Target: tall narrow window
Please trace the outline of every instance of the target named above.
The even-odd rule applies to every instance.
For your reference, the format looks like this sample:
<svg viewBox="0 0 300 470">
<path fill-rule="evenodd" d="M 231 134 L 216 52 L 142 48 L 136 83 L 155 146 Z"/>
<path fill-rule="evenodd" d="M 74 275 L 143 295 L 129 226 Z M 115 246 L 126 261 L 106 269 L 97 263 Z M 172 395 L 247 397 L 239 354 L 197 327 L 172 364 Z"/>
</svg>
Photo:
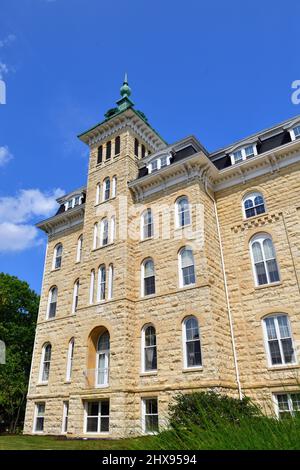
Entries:
<svg viewBox="0 0 300 470">
<path fill-rule="evenodd" d="M 135 156 L 137 156 L 138 158 L 139 154 L 139 143 L 138 139 L 135 138 L 134 145 L 134 150 Z"/>
<path fill-rule="evenodd" d="M 155 293 L 155 275 L 154 264 L 152 259 L 148 259 L 143 262 L 142 267 L 142 296 L 145 296 L 150 295 Z"/>
<path fill-rule="evenodd" d="M 92 304 L 94 303 L 94 293 L 95 275 L 95 271 L 93 270 L 91 271 L 90 282 L 90 286 L 89 299 L 89 303 Z"/>
<path fill-rule="evenodd" d="M 109 238 L 108 224 L 108 220 L 107 218 L 103 218 L 101 222 L 101 246 L 104 246 L 108 244 Z"/>
<path fill-rule="evenodd" d="M 274 283 L 279 281 L 279 272 L 276 257 L 275 251 L 272 240 L 270 236 L 266 234 L 257 234 L 250 242 L 250 248 L 252 256 L 253 270 L 254 272 L 255 282 L 257 286 L 261 285 Z"/>
<path fill-rule="evenodd" d="M 144 145 L 143 144 L 141 148 L 142 158 L 144 158 L 146 154 L 146 149 Z"/>
<path fill-rule="evenodd" d="M 51 358 L 51 354 L 52 348 L 50 343 L 46 343 L 43 347 L 42 352 L 41 363 L 40 372 L 40 376 L 39 381 L 42 383 L 47 383 L 49 379 L 50 370 Z"/>
<path fill-rule="evenodd" d="M 184 196 L 179 198 L 176 202 L 176 226 L 178 227 L 182 227 L 187 225 L 190 224 L 191 220 L 190 215 L 190 211 L 189 202 L 187 197 Z"/>
<path fill-rule="evenodd" d="M 106 160 L 109 160 L 111 157 L 111 141 L 108 141 L 106 144 Z"/>
<path fill-rule="evenodd" d="M 142 423 L 143 432 L 147 434 L 152 434 L 158 432 L 159 428 L 158 417 L 158 402 L 157 398 L 146 398 L 142 400 L 142 410 L 143 414 Z"/>
<path fill-rule="evenodd" d="M 179 255 L 180 277 L 180 286 L 182 287 L 196 283 L 195 282 L 195 270 L 193 253 L 191 248 L 189 247 L 185 247 L 180 250 Z"/>
<path fill-rule="evenodd" d="M 107 330 L 99 336 L 97 347 L 97 356 L 96 360 L 97 364 L 96 373 L 96 386 L 104 386 L 108 385 L 109 379 L 109 364 L 110 342 L 110 336 Z"/>
<path fill-rule="evenodd" d="M 61 267 L 62 257 L 63 247 L 61 243 L 57 244 L 54 251 L 53 268 L 54 269 L 60 269 Z"/>
<path fill-rule="evenodd" d="M 195 317 L 189 317 L 184 320 L 183 325 L 184 361 L 184 367 L 186 368 L 201 367 L 202 363 L 201 351 L 200 338 L 199 330 L 198 321 Z"/>
<path fill-rule="evenodd" d="M 265 212 L 265 205 L 263 197 L 260 193 L 253 193 L 246 195 L 243 200 L 244 214 L 245 218 L 247 218 L 255 216 L 261 214 Z"/>
<path fill-rule="evenodd" d="M 53 318 L 56 316 L 57 302 L 58 290 L 56 286 L 55 286 L 51 288 L 49 293 L 48 308 L 48 312 L 47 317 L 48 319 Z"/>
<path fill-rule="evenodd" d="M 115 176 L 113 176 L 112 181 L 112 197 L 116 197 L 117 191 L 117 177 Z"/>
<path fill-rule="evenodd" d="M 153 237 L 154 228 L 152 211 L 149 207 L 147 210 L 143 212 L 141 220 L 142 224 L 142 231 L 141 229 L 142 235 L 142 240 Z"/>
<path fill-rule="evenodd" d="M 66 377 L 66 381 L 70 382 L 71 380 L 73 363 L 74 347 L 74 338 L 72 338 L 69 343 L 68 347 L 67 366 Z"/>
<path fill-rule="evenodd" d="M 76 258 L 76 262 L 80 262 L 81 261 L 82 253 L 83 237 L 82 235 L 81 235 L 78 240 L 77 245 Z"/>
<path fill-rule="evenodd" d="M 113 287 L 114 273 L 114 269 L 112 264 L 109 265 L 108 274 L 108 298 L 109 300 L 113 298 Z"/>
<path fill-rule="evenodd" d="M 93 249 L 96 249 L 99 245 L 99 224 L 97 223 L 94 224 L 93 242 Z"/>
<path fill-rule="evenodd" d="M 98 282 L 97 297 L 97 301 L 105 300 L 106 280 L 106 270 L 105 265 L 101 265 L 99 268 L 98 273 Z"/>
<path fill-rule="evenodd" d="M 120 153 L 120 136 L 117 136 L 115 140 L 115 155 L 119 155 Z"/>
<path fill-rule="evenodd" d="M 39 402 L 41 403 L 36 403 L 35 408 L 35 415 L 34 432 L 38 433 L 42 433 L 44 430 L 45 410 L 45 402 Z"/>
<path fill-rule="evenodd" d="M 90 401 L 86 403 L 86 422 L 85 433 L 92 433 L 96 434 L 109 432 L 109 400 L 103 400 L 99 401 Z"/>
<path fill-rule="evenodd" d="M 97 164 L 101 163 L 103 158 L 103 147 L 102 145 L 98 147 L 97 152 Z"/>
<path fill-rule="evenodd" d="M 103 200 L 105 201 L 109 199 L 110 197 L 110 180 L 111 179 L 107 178 L 104 180 L 103 189 Z"/>
<path fill-rule="evenodd" d="M 264 334 L 267 347 L 269 363 L 271 365 L 291 364 L 295 362 L 295 356 L 293 343 L 290 324 L 288 316 L 283 314 L 266 317 L 263 321 L 264 325 Z"/>
<path fill-rule="evenodd" d="M 95 204 L 99 204 L 100 202 L 100 198 L 101 186 L 99 182 L 96 187 L 96 193 Z"/>
<path fill-rule="evenodd" d="M 142 371 L 145 372 L 153 371 L 157 370 L 157 354 L 156 335 L 156 331 L 153 325 L 146 325 L 142 331 Z"/>
<path fill-rule="evenodd" d="M 72 309 L 72 313 L 74 313 L 76 312 L 78 307 L 79 289 L 79 280 L 77 280 L 74 285 L 73 294 L 73 300 Z"/>
<path fill-rule="evenodd" d="M 69 407 L 69 403 L 68 401 L 64 401 L 63 404 L 63 415 L 62 432 L 64 434 L 66 434 L 68 430 L 68 423 Z"/>
</svg>

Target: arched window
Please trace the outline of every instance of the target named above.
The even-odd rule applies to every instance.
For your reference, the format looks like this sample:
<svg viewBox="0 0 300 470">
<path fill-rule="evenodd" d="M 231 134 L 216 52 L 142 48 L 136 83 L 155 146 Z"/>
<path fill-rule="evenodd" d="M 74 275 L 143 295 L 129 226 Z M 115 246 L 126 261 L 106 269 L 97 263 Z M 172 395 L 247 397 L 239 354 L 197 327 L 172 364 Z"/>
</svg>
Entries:
<svg viewBox="0 0 300 470">
<path fill-rule="evenodd" d="M 135 156 L 137 156 L 138 158 L 139 154 L 139 142 L 137 138 L 135 138 L 134 145 L 134 152 Z"/>
<path fill-rule="evenodd" d="M 108 298 L 109 300 L 113 298 L 113 289 L 114 271 L 113 264 L 111 264 L 109 265 L 108 274 Z"/>
<path fill-rule="evenodd" d="M 120 136 L 117 136 L 115 140 L 115 156 L 120 154 Z"/>
<path fill-rule="evenodd" d="M 50 343 L 46 343 L 43 347 L 42 352 L 41 362 L 40 371 L 40 376 L 39 381 L 43 383 L 47 383 L 49 379 L 50 368 L 51 360 L 51 352 L 52 348 Z"/>
<path fill-rule="evenodd" d="M 99 224 L 97 223 L 94 224 L 93 241 L 93 249 L 96 249 L 99 245 Z"/>
<path fill-rule="evenodd" d="M 142 371 L 145 372 L 153 371 L 157 370 L 157 352 L 156 335 L 156 331 L 154 325 L 146 325 L 142 331 Z"/>
<path fill-rule="evenodd" d="M 111 141 L 108 141 L 106 144 L 106 160 L 109 160 L 111 157 Z"/>
<path fill-rule="evenodd" d="M 53 318 L 54 318 L 56 314 L 57 302 L 58 290 L 56 286 L 55 286 L 51 288 L 49 292 L 48 307 L 48 311 L 47 315 L 48 319 Z"/>
<path fill-rule="evenodd" d="M 97 164 L 101 163 L 103 158 L 103 147 L 102 145 L 98 147 L 97 152 Z"/>
<path fill-rule="evenodd" d="M 79 289 L 79 279 L 77 279 L 74 285 L 73 294 L 72 313 L 74 313 L 76 312 L 78 307 Z"/>
<path fill-rule="evenodd" d="M 155 274 L 154 263 L 152 259 L 146 259 L 142 264 L 142 296 L 145 296 L 150 295 L 155 293 Z"/>
<path fill-rule="evenodd" d="M 185 196 L 179 198 L 176 202 L 176 216 L 175 214 L 176 222 L 176 227 L 182 227 L 190 224 L 191 223 L 190 210 L 188 198 Z"/>
<path fill-rule="evenodd" d="M 60 269 L 61 267 L 62 258 L 63 246 L 60 242 L 59 244 L 57 244 L 54 250 L 53 268 L 54 269 Z"/>
<path fill-rule="evenodd" d="M 246 195 L 243 199 L 244 217 L 247 218 L 261 214 L 265 212 L 265 205 L 263 196 L 260 193 L 256 192 L 255 193 L 251 193 Z"/>
<path fill-rule="evenodd" d="M 153 236 L 154 228 L 152 211 L 149 207 L 147 210 L 143 212 L 141 219 L 141 238 L 144 240 Z"/>
<path fill-rule="evenodd" d="M 113 243 L 115 239 L 115 218 L 116 217 L 112 216 L 110 222 L 110 243 Z"/>
<path fill-rule="evenodd" d="M 106 178 L 103 183 L 103 201 L 105 201 L 109 199 L 110 197 L 110 178 Z"/>
<path fill-rule="evenodd" d="M 109 237 L 108 228 L 108 220 L 107 218 L 103 218 L 101 222 L 101 246 L 104 246 L 108 244 L 108 235 Z"/>
<path fill-rule="evenodd" d="M 78 240 L 77 244 L 76 261 L 76 262 L 80 262 L 81 260 L 82 252 L 83 236 L 84 235 L 81 235 Z"/>
<path fill-rule="evenodd" d="M 106 282 L 106 270 L 105 265 L 101 265 L 99 268 L 98 273 L 98 282 L 97 297 L 97 301 L 105 300 Z"/>
<path fill-rule="evenodd" d="M 112 197 L 116 197 L 117 191 L 117 177 L 115 176 L 113 176 L 112 181 Z"/>
<path fill-rule="evenodd" d="M 183 247 L 179 252 L 179 268 L 180 286 L 182 287 L 196 283 L 195 282 L 195 269 L 193 252 L 190 247 Z"/>
<path fill-rule="evenodd" d="M 90 286 L 89 299 L 89 303 L 92 304 L 94 303 L 94 293 L 95 275 L 95 270 L 93 270 L 91 271 L 90 282 Z"/>
<path fill-rule="evenodd" d="M 269 365 L 273 365 L 290 364 L 295 363 L 295 356 L 292 336 L 290 324 L 288 316 L 285 314 L 275 314 L 267 317 L 263 319 L 264 334 Z"/>
<path fill-rule="evenodd" d="M 99 204 L 100 202 L 100 198 L 101 186 L 99 182 L 96 187 L 96 193 L 95 204 Z"/>
<path fill-rule="evenodd" d="M 96 378 L 95 382 L 98 387 L 104 386 L 108 385 L 109 381 L 109 365 L 110 343 L 110 337 L 107 330 L 102 333 L 99 337 L 97 345 L 96 372 Z"/>
<path fill-rule="evenodd" d="M 183 339 L 184 361 L 184 368 L 202 367 L 202 362 L 201 349 L 199 328 L 198 321 L 195 317 L 192 316 L 187 318 L 183 322 Z"/>
<path fill-rule="evenodd" d="M 272 240 L 271 236 L 267 234 L 262 233 L 253 237 L 250 242 L 250 248 L 252 259 L 253 268 L 256 286 L 273 283 L 279 281 L 279 273 L 274 246 Z"/>
<path fill-rule="evenodd" d="M 69 342 L 68 348 L 67 365 L 66 377 L 66 381 L 70 382 L 71 381 L 72 369 L 73 364 L 74 346 L 74 338 L 72 338 Z"/>
</svg>

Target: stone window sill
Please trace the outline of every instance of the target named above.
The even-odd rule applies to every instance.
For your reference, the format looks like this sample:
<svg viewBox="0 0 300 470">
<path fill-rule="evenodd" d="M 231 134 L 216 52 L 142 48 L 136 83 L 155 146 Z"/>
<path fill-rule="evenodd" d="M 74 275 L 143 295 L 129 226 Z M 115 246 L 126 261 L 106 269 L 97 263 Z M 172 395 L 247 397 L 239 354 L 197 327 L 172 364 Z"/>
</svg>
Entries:
<svg viewBox="0 0 300 470">
<path fill-rule="evenodd" d="M 286 370 L 286 371 L 294 369 L 298 369 L 300 368 L 299 364 L 295 363 L 294 364 L 278 365 L 279 366 L 274 365 L 272 366 L 268 366 L 267 369 L 269 371 L 281 371 Z"/>
<path fill-rule="evenodd" d="M 148 372 L 142 372 L 140 373 L 140 377 L 146 377 L 157 376 L 157 371 L 150 371 Z"/>
<path fill-rule="evenodd" d="M 253 289 L 260 291 L 258 290 L 269 288 L 281 286 L 283 284 L 282 281 L 277 281 L 279 282 L 269 283 L 271 284 L 266 284 L 258 286 L 254 286 L 256 287 Z"/>
<path fill-rule="evenodd" d="M 201 372 L 203 371 L 203 367 L 192 367 L 190 368 L 186 368 L 182 369 L 183 374 L 184 373 L 195 372 Z"/>
</svg>

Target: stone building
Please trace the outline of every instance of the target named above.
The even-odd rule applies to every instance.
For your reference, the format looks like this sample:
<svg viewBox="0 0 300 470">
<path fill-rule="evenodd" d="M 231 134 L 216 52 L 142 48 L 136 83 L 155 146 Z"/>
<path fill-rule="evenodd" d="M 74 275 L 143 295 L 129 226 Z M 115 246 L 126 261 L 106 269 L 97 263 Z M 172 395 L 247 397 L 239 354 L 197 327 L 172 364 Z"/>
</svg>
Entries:
<svg viewBox="0 0 300 470">
<path fill-rule="evenodd" d="M 170 145 L 152 128 L 144 114 L 135 109 L 130 97 L 131 91 L 125 77 L 117 107 L 106 112 L 104 121 L 78 136 L 90 149 L 87 185 L 58 199 L 59 207 L 56 215 L 37 224 L 48 236 L 42 291 L 29 388 L 24 432 L 91 437 L 119 437 L 152 432 L 165 423 L 169 402 L 176 393 L 213 389 L 236 397 L 249 396 L 266 408 L 267 412 L 292 413 L 300 406 L 298 387 L 300 324 L 300 117 L 288 120 L 210 154 L 195 137 L 189 136 Z"/>
</svg>

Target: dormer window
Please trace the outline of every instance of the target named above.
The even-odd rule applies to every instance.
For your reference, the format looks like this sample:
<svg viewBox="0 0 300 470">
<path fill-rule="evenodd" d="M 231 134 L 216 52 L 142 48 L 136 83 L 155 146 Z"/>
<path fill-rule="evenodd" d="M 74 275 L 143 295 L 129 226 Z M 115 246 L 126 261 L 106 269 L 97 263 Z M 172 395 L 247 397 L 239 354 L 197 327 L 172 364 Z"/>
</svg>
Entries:
<svg viewBox="0 0 300 470">
<path fill-rule="evenodd" d="M 170 164 L 171 155 L 164 155 L 162 156 L 154 159 L 147 165 L 148 171 L 148 173 L 151 173 L 160 169 Z"/>
<path fill-rule="evenodd" d="M 78 194 L 71 198 L 66 201 L 64 205 L 65 205 L 65 209 L 66 211 L 71 209 L 81 204 L 83 199 L 83 195 L 82 194 L 80 195 Z"/>
<path fill-rule="evenodd" d="M 158 160 L 154 160 L 151 164 L 151 172 L 158 170 Z"/>
<path fill-rule="evenodd" d="M 300 139 L 300 124 L 296 126 L 291 129 L 290 132 L 291 137 L 292 141 Z"/>
<path fill-rule="evenodd" d="M 252 144 L 245 147 L 239 149 L 235 151 L 230 154 L 231 160 L 232 165 L 236 164 L 248 159 L 257 155 L 257 151 L 256 146 L 255 144 Z"/>
</svg>

